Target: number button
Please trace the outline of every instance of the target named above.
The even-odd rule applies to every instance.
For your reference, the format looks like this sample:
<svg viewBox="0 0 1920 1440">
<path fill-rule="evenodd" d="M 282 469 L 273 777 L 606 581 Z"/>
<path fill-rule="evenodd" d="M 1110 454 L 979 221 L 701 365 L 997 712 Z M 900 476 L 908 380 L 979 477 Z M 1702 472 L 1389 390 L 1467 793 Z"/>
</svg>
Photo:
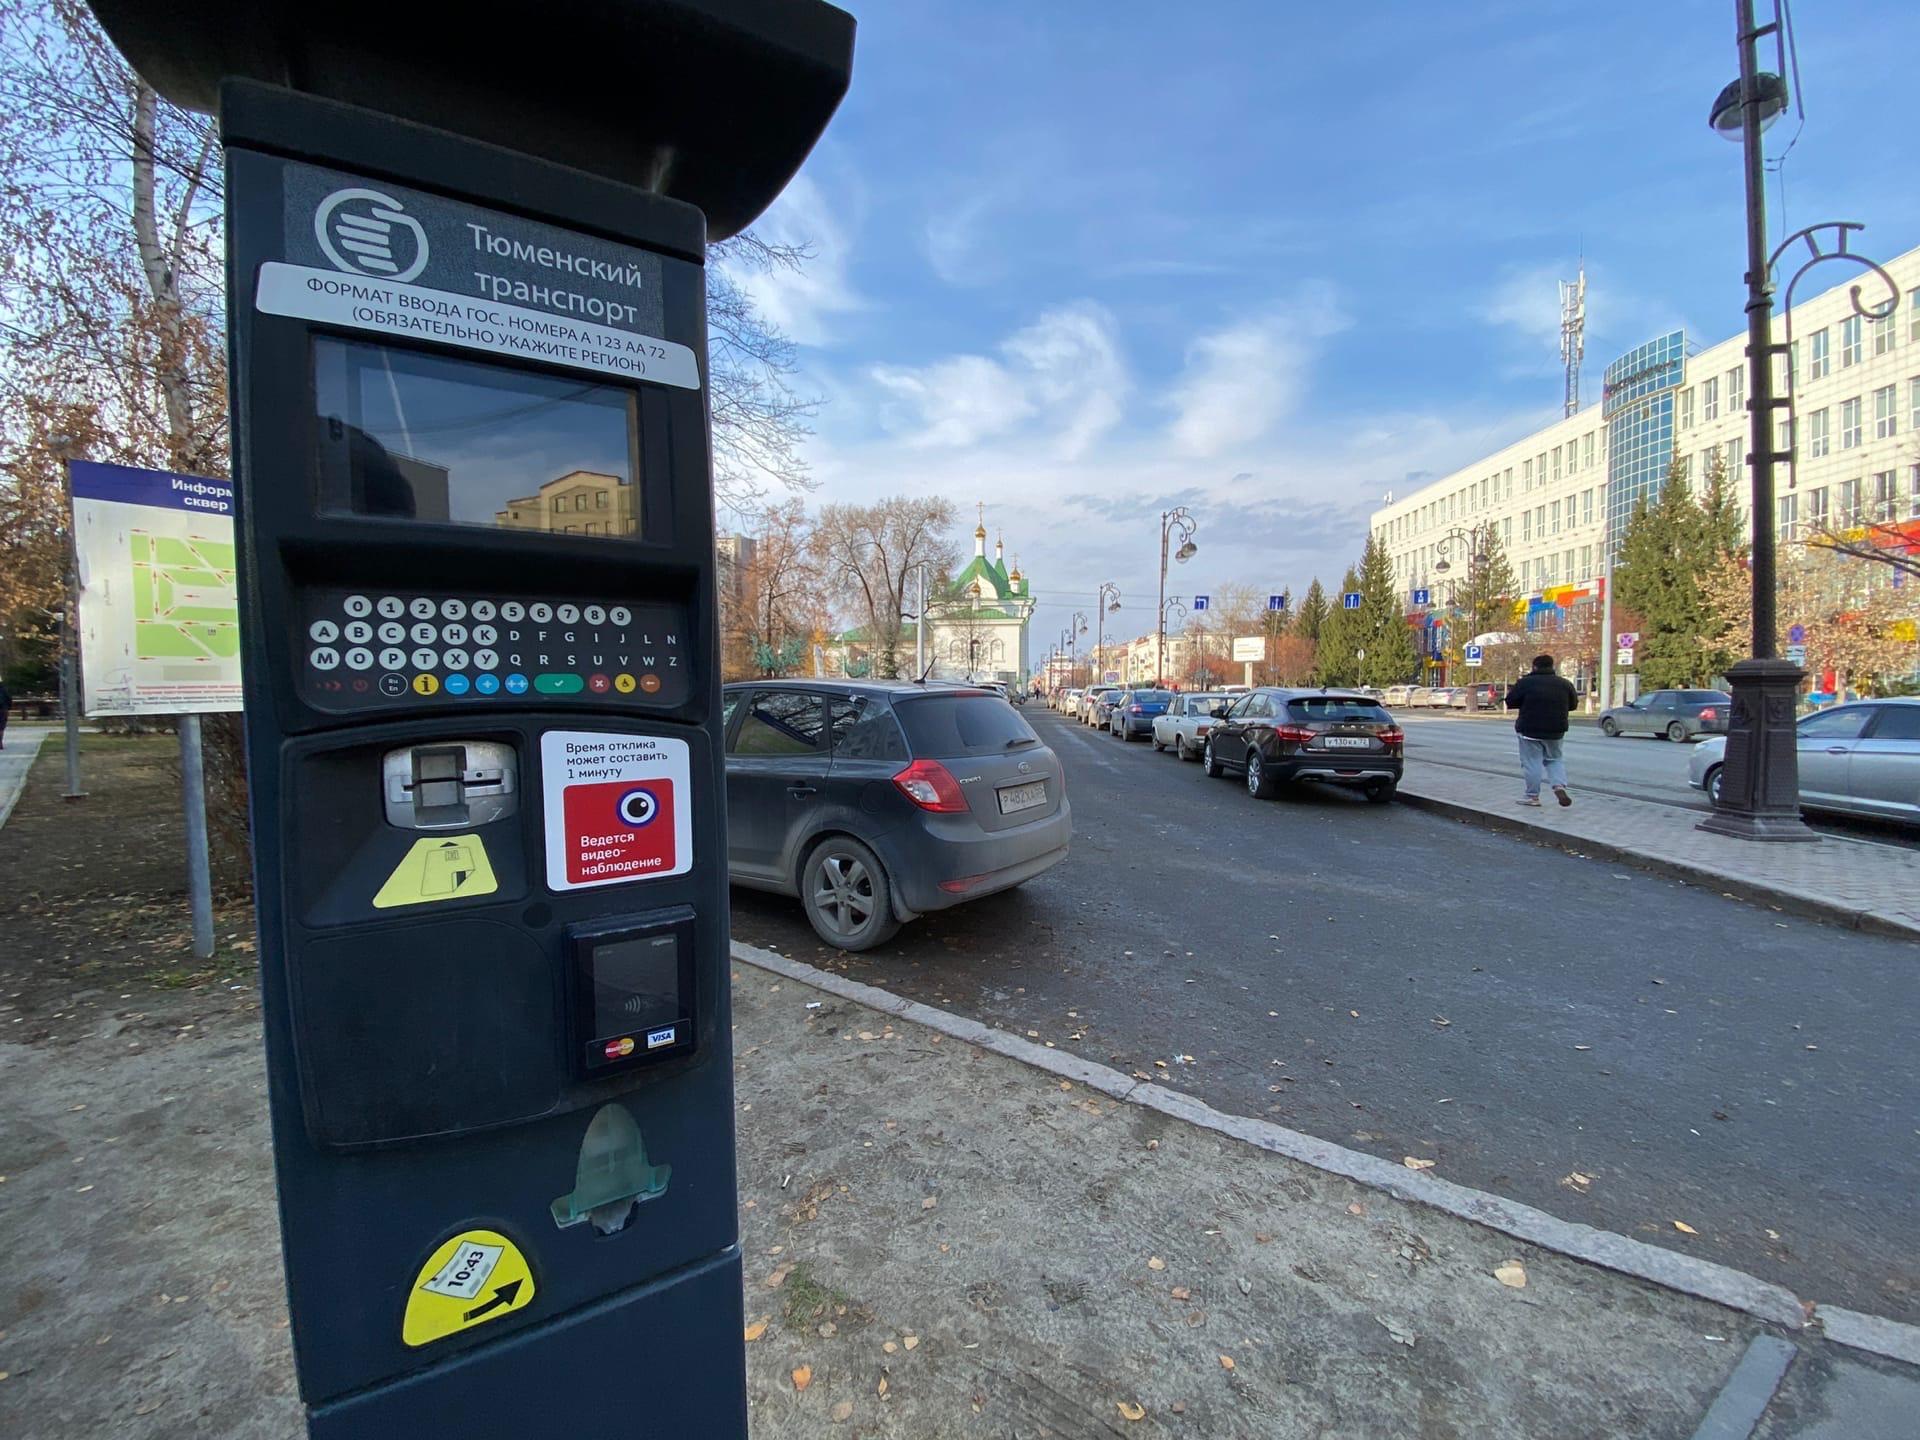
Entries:
<svg viewBox="0 0 1920 1440">
<path fill-rule="evenodd" d="M 606 614 L 604 607 L 597 605 L 587 605 L 582 612 L 585 622 L 596 626 L 605 622 Z"/>
<path fill-rule="evenodd" d="M 509 622 L 516 623 L 525 618 L 526 612 L 525 606 L 521 602 L 515 601 L 503 602 L 500 608 L 500 617 Z"/>
<path fill-rule="evenodd" d="M 373 638 L 373 628 L 368 622 L 357 620 L 348 623 L 343 629 L 344 638 L 350 643 L 356 645 L 364 645 Z"/>
<path fill-rule="evenodd" d="M 417 597 L 409 604 L 409 612 L 416 620 L 426 620 L 431 619 L 436 615 L 437 609 L 436 603 L 429 597 Z"/>
<path fill-rule="evenodd" d="M 342 609 L 349 618 L 363 619 L 372 612 L 372 602 L 364 595 L 354 594 L 346 597 L 342 603 Z"/>
<path fill-rule="evenodd" d="M 470 617 L 478 622 L 490 621 L 494 618 L 497 612 L 493 602 L 484 600 L 477 600 L 471 604 L 469 611 Z"/>
<path fill-rule="evenodd" d="M 486 624 L 477 624 L 472 631 L 472 641 L 478 645 L 491 645 L 497 642 L 498 634 L 494 626 Z"/>
<path fill-rule="evenodd" d="M 411 657 L 413 668 L 420 670 L 431 670 L 440 662 L 437 652 L 430 648 L 420 648 L 414 650 Z"/>
<path fill-rule="evenodd" d="M 533 622 L 543 624 L 552 620 L 554 612 L 551 606 L 542 602 L 533 604 L 528 609 L 528 616 Z"/>
<path fill-rule="evenodd" d="M 457 621 L 465 619 L 467 614 L 467 605 L 465 601 L 457 598 L 449 598 L 442 602 L 440 608 L 441 615 L 446 619 Z"/>
<path fill-rule="evenodd" d="M 452 645 L 462 645 L 467 642 L 468 634 L 467 627 L 462 624 L 450 623 L 441 626 L 441 637 L 444 643 Z"/>
<path fill-rule="evenodd" d="M 337 651 L 331 647 L 323 645 L 315 648 L 310 652 L 309 661 L 313 668 L 323 671 L 328 671 L 337 667 L 341 661 Z"/>
<path fill-rule="evenodd" d="M 559 622 L 565 624 L 573 624 L 578 622 L 580 618 L 580 611 L 578 607 L 572 604 L 561 604 L 556 611 L 556 617 Z"/>
<path fill-rule="evenodd" d="M 405 667 L 408 658 L 406 652 L 399 648 L 387 648 L 382 650 L 378 658 L 382 668 L 389 671 L 398 670 Z"/>
<path fill-rule="evenodd" d="M 400 598 L 391 595 L 381 596 L 376 605 L 377 613 L 385 619 L 390 620 L 399 619 L 405 612 L 405 604 Z"/>
<path fill-rule="evenodd" d="M 610 609 L 608 617 L 615 626 L 625 626 L 630 623 L 632 618 L 630 610 L 623 606 L 615 606 Z"/>
<path fill-rule="evenodd" d="M 442 663 L 448 670 L 458 670 L 466 668 L 469 662 L 469 655 L 465 649 L 457 648 L 451 648 L 443 652 Z"/>
<path fill-rule="evenodd" d="M 318 645 L 329 645 L 339 637 L 339 628 L 335 622 L 325 619 L 313 621 L 309 628 L 310 639 Z"/>
<path fill-rule="evenodd" d="M 472 663 L 474 668 L 484 671 L 490 671 L 496 668 L 499 662 L 499 658 L 496 651 L 488 648 L 483 648 L 475 651 L 472 657 Z"/>
<path fill-rule="evenodd" d="M 372 667 L 374 659 L 372 651 L 364 647 L 355 647 L 347 651 L 344 656 L 345 664 L 353 671 L 363 671 Z"/>
</svg>

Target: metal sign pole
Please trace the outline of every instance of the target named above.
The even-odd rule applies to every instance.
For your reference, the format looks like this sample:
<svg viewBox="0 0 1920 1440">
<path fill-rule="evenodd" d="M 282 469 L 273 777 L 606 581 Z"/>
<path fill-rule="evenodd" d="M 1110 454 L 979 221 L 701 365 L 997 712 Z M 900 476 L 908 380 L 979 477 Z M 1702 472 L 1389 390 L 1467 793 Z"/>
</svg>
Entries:
<svg viewBox="0 0 1920 1440">
<path fill-rule="evenodd" d="M 195 955 L 202 960 L 212 957 L 214 947 L 201 717 L 192 713 L 180 715 L 178 724 L 187 858 L 188 890 Z"/>
</svg>

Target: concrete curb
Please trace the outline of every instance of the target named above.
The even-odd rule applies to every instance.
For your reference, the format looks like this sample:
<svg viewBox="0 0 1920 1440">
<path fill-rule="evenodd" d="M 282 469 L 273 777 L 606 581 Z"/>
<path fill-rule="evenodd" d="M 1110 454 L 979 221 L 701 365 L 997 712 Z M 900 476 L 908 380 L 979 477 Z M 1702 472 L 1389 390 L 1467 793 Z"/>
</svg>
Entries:
<svg viewBox="0 0 1920 1440">
<path fill-rule="evenodd" d="M 1546 1212 L 1264 1121 L 1221 1112 L 1190 1096 L 1056 1049 L 1049 1049 L 1003 1031 L 736 940 L 730 944 L 733 959 L 1007 1057 L 1129 1103 L 1138 1104 L 1258 1148 L 1502 1232 L 1546 1250 L 1738 1310 L 1788 1330 L 1802 1330 L 1815 1315 L 1829 1339 L 1888 1358 L 1920 1365 L 1920 1327 L 1845 1310 L 1807 1305 L 1786 1288 L 1716 1263 L 1697 1259 L 1620 1235 L 1556 1218 Z"/>
<path fill-rule="evenodd" d="M 1766 1413 L 1780 1382 L 1797 1353 L 1793 1345 L 1769 1334 L 1754 1335 L 1735 1370 L 1694 1432 L 1693 1440 L 1748 1440 Z"/>
<path fill-rule="evenodd" d="M 1854 930 L 1912 940 L 1920 938 L 1920 927 L 1850 906 L 1838 904 L 1819 895 L 1763 885 L 1736 874 L 1685 861 L 1647 855 L 1608 842 L 1572 835 L 1457 801 L 1407 791 L 1403 783 L 1395 798 L 1412 807 L 1477 825 L 1482 828 L 1589 855 L 1695 885 L 1708 886 L 1747 902 L 1777 907 L 1784 912 L 1835 923 Z"/>
</svg>

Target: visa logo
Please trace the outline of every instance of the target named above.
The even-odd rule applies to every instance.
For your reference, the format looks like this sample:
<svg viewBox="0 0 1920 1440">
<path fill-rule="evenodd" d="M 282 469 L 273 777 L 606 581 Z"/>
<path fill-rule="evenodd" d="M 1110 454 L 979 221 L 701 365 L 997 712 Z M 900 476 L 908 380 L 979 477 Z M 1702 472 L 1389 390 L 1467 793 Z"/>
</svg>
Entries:
<svg viewBox="0 0 1920 1440">
<path fill-rule="evenodd" d="M 677 1033 L 677 1026 L 651 1031 L 646 1036 L 646 1046 L 648 1050 L 660 1048 L 674 1043 Z"/>
</svg>

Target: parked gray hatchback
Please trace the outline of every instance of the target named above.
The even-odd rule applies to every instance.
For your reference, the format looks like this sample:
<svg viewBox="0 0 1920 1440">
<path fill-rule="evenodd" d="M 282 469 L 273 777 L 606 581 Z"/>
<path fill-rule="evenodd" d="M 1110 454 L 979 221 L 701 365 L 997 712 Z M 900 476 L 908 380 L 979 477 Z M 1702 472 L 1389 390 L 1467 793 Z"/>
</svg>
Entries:
<svg viewBox="0 0 1920 1440">
<path fill-rule="evenodd" d="M 906 920 L 1021 884 L 1066 858 L 1073 828 L 1061 764 L 1014 707 L 987 689 L 926 687 L 909 682 L 766 681 L 729 684 L 724 690 L 730 879 L 736 884 L 798 897 L 820 938 L 844 950 L 865 950 L 888 940 Z"/>
</svg>

